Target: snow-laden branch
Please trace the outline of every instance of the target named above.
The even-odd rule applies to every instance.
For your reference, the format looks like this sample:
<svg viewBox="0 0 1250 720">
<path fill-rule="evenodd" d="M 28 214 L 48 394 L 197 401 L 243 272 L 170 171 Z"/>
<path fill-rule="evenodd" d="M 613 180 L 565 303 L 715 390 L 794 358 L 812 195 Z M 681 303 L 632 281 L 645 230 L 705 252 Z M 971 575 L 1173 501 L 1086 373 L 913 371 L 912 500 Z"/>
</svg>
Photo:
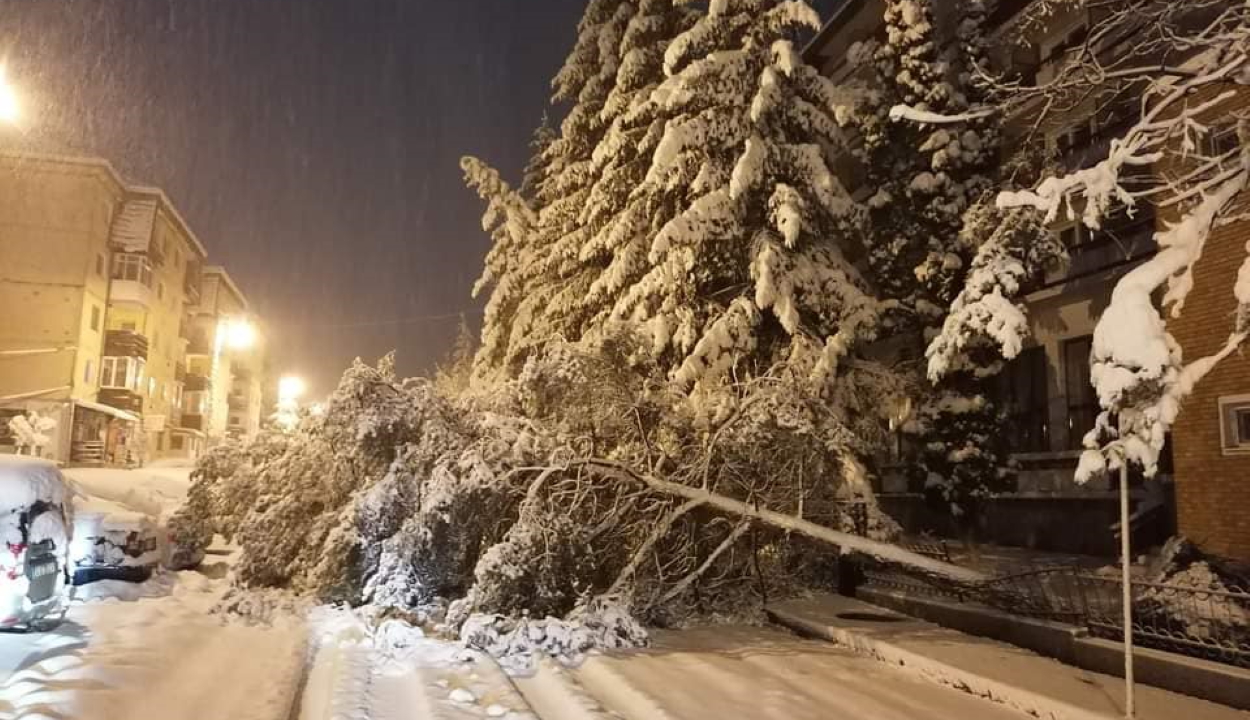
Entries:
<svg viewBox="0 0 1250 720">
<path fill-rule="evenodd" d="M 1161 252 L 1119 281 L 1095 331 L 1091 378 L 1104 410 L 1095 428 L 1085 439 L 1086 451 L 1078 468 L 1077 481 L 1082 483 L 1105 471 L 1118 469 L 1126 462 L 1142 465 L 1147 475 L 1154 475 L 1167 435 L 1179 412 L 1181 403 L 1195 385 L 1221 361 L 1243 344 L 1246 338 L 1245 327 L 1236 327 L 1223 347 L 1214 354 L 1184 365 L 1181 351 L 1152 297 L 1166 285 L 1165 305 L 1171 304 L 1175 316 L 1193 284 L 1192 271 L 1217 220 L 1246 186 L 1249 171 L 1244 165 L 1242 171 L 1207 196 L 1178 222 L 1156 235 Z M 1240 306 L 1245 307 L 1250 291 L 1239 283 L 1235 290 Z M 1101 446 L 1103 433 L 1115 434 L 1116 439 Z M 1112 417 L 1118 418 L 1118 426 L 1112 427 Z"/>
<path fill-rule="evenodd" d="M 971 586 L 987 579 L 979 572 L 929 558 L 887 543 L 831 529 L 794 516 L 760 507 L 703 489 L 665 480 L 635 472 L 618 464 L 601 460 L 589 460 L 579 464 L 586 468 L 616 480 L 641 484 L 656 492 L 689 500 L 735 515 L 801 534 L 816 540 L 834 545 L 845 551 L 861 554 L 883 563 L 905 567 L 922 575 L 936 580 Z"/>
<path fill-rule="evenodd" d="M 935 113 L 919 109 L 906 105 L 894 105 L 889 112 L 889 118 L 895 121 L 908 120 L 917 123 L 939 125 L 961 124 L 990 117 L 1000 110 L 996 107 L 991 106 L 974 109 L 966 112 L 950 115 Z"/>
</svg>

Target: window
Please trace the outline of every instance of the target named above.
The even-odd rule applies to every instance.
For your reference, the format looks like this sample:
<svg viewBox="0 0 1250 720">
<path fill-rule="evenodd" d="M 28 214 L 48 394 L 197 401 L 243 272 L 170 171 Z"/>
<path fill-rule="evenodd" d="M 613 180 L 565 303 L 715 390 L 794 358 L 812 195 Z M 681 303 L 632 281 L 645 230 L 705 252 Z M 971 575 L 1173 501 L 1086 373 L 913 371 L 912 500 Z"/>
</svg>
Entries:
<svg viewBox="0 0 1250 720">
<path fill-rule="evenodd" d="M 1221 444 L 1224 455 L 1250 454 L 1250 395 L 1220 397 L 1218 401 L 1221 421 Z"/>
<path fill-rule="evenodd" d="M 1077 223 L 1058 230 L 1059 237 L 1064 246 L 1069 249 L 1077 248 L 1090 242 L 1092 238 L 1091 231 L 1081 223 Z"/>
<path fill-rule="evenodd" d="M 1236 125 L 1230 125 L 1220 128 L 1214 128 L 1209 134 L 1207 140 L 1207 154 L 1212 157 L 1218 157 L 1235 150 L 1240 146 Z"/>
<path fill-rule="evenodd" d="M 158 299 L 163 300 L 165 292 L 165 287 L 163 282 L 158 282 L 157 287 L 157 295 Z"/>
<path fill-rule="evenodd" d="M 86 384 L 91 384 L 93 380 L 93 372 L 94 368 L 92 359 L 88 359 L 85 363 L 83 381 Z"/>
<path fill-rule="evenodd" d="M 106 357 L 102 359 L 100 378 L 100 386 L 104 388 L 128 390 L 138 392 L 142 386 L 145 362 L 142 358 L 122 357 Z"/>
<path fill-rule="evenodd" d="M 182 435 L 173 435 L 170 440 L 170 449 L 174 451 L 180 451 L 184 449 L 184 439 Z"/>
<path fill-rule="evenodd" d="M 92 331 L 98 332 L 100 328 L 100 307 L 93 305 L 91 308 L 90 325 Z"/>
<path fill-rule="evenodd" d="M 115 280 L 138 282 L 149 288 L 152 286 L 152 273 L 151 266 L 146 256 L 135 254 L 119 254 L 115 258 L 112 276 Z"/>
<path fill-rule="evenodd" d="M 154 399 L 158 398 L 158 383 L 156 379 L 149 377 L 148 380 L 148 396 Z"/>
<path fill-rule="evenodd" d="M 97 254 L 96 258 L 95 269 L 97 276 L 101 277 L 105 277 L 105 258 L 103 254 Z"/>
<path fill-rule="evenodd" d="M 1064 358 L 1065 386 L 1068 412 L 1068 448 L 1073 449 L 1080 449 L 1084 437 L 1094 426 L 1100 407 L 1090 376 L 1090 360 L 1092 352 L 1092 335 L 1066 341 L 1063 346 Z"/>
<path fill-rule="evenodd" d="M 1007 433 L 1011 448 L 1016 452 L 1044 452 L 1049 450 L 1047 358 L 1043 347 L 1034 347 L 1023 351 L 1018 357 L 1010 362 L 998 378 L 998 400 L 1005 413 L 1007 421 Z"/>
<path fill-rule="evenodd" d="M 1084 149 L 1090 145 L 1093 138 L 1090 121 L 1086 120 L 1080 124 L 1060 133 L 1056 138 L 1056 147 L 1060 155 L 1065 155 L 1069 153 Z"/>
<path fill-rule="evenodd" d="M 183 394 L 183 404 L 185 413 L 191 415 L 203 415 L 207 393 L 203 391 L 188 391 Z"/>
</svg>

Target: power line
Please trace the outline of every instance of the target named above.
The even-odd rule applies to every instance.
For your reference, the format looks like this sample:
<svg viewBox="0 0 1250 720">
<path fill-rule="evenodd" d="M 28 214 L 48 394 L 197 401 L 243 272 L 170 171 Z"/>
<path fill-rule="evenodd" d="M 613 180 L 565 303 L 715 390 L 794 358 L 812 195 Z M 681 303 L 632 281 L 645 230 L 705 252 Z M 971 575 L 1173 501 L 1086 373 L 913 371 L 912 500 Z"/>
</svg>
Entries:
<svg viewBox="0 0 1250 720">
<path fill-rule="evenodd" d="M 418 316 L 405 318 L 344 323 L 299 323 L 286 326 L 293 328 L 327 328 L 331 329 L 348 328 L 394 326 L 416 324 L 427 322 L 439 321 L 479 315 L 484 311 L 476 308 L 471 310 L 442 314 Z"/>
</svg>

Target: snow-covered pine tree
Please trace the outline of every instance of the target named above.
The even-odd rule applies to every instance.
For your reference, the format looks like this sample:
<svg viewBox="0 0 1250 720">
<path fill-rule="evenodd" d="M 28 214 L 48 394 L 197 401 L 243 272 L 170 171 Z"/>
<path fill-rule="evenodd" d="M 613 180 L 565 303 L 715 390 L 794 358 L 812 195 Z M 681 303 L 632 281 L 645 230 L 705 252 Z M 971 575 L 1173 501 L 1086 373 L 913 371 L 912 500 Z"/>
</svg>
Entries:
<svg viewBox="0 0 1250 720">
<path fill-rule="evenodd" d="M 541 207 L 549 199 L 542 190 L 546 186 L 556 169 L 552 164 L 553 159 L 547 151 L 559 136 L 558 130 L 552 125 L 549 114 L 544 113 L 542 120 L 534 132 L 530 144 L 531 158 L 524 170 L 520 194 L 534 207 Z"/>
<path fill-rule="evenodd" d="M 484 314 L 481 345 L 478 350 L 475 371 L 479 376 L 488 375 L 502 367 L 508 354 L 508 332 L 515 320 L 518 306 L 530 290 L 531 278 L 529 269 L 540 250 L 535 243 L 536 215 L 522 197 L 503 180 L 497 171 L 476 158 L 465 157 L 461 164 L 467 184 L 487 203 L 481 226 L 492 237 L 492 248 L 485 259 L 484 270 L 473 290 L 474 297 L 491 287 Z"/>
<path fill-rule="evenodd" d="M 800 31 L 819 27 L 819 17 L 804 1 L 715 0 L 705 16 L 670 45 L 665 56 L 666 81 L 656 90 L 656 100 L 669 117 L 643 186 L 630 202 L 647 204 L 667 220 L 649 244 L 649 271 L 626 289 L 614 306 L 615 317 L 645 323 L 654 339 L 654 351 L 668 362 L 676 379 L 696 389 L 714 386 L 733 371 L 757 375 L 781 360 L 821 388 L 837 373 L 839 362 L 857 342 L 873 337 L 881 308 L 846 255 L 860 212 L 832 171 L 823 146 L 841 143 L 841 131 L 833 117 L 840 100 L 835 86 L 803 61 L 792 42 Z"/>
<path fill-rule="evenodd" d="M 434 379 L 435 388 L 446 397 L 457 397 L 469 389 L 472 377 L 477 344 L 475 337 L 465 317 L 461 316 L 451 352 L 444 361 L 438 364 Z"/>
<path fill-rule="evenodd" d="M 534 164 L 545 168 L 545 178 L 535 190 L 537 219 L 531 243 L 536 252 L 522 269 L 525 294 L 518 301 L 507 326 L 492 326 L 508 334 L 493 341 L 502 351 L 495 360 L 498 364 L 515 364 L 532 345 L 557 337 L 579 337 L 582 329 L 582 305 L 594 275 L 579 259 L 580 246 L 591 231 L 578 220 L 595 179 L 591 158 L 606 129 L 601 113 L 614 84 L 620 60 L 619 46 L 637 6 L 633 2 L 591 1 L 584 14 L 575 46 L 553 82 L 555 103 L 572 102 L 557 137 L 552 140 Z"/>
<path fill-rule="evenodd" d="M 696 21 L 698 13 L 688 7 L 677 6 L 670 0 L 640 0 L 638 13 L 630 20 L 620 47 L 621 61 L 614 87 L 601 113 L 608 129 L 592 157 L 596 180 L 579 220 L 593 232 L 580 251 L 580 260 L 593 266 L 597 273 L 585 301 L 588 332 L 601 331 L 610 327 L 611 310 L 623 289 L 646 273 L 649 242 L 659 230 L 666 215 L 649 201 L 655 197 L 643 187 L 656 149 L 661 140 L 668 115 L 662 102 L 652 93 L 664 80 L 664 54 L 670 43 Z"/>
<path fill-rule="evenodd" d="M 965 0 L 960 6 L 955 43 L 946 53 L 941 49 L 930 0 L 887 0 L 884 11 L 886 38 L 869 53 L 874 80 L 857 120 L 869 188 L 870 246 L 867 258 L 872 278 L 886 297 L 898 302 L 898 310 L 886 318 L 897 332 L 917 338 L 904 355 L 919 371 L 921 349 L 938 328 L 961 288 L 983 237 L 964 232 L 965 216 L 976 203 L 988 196 L 998 149 L 997 118 L 981 118 L 957 125 L 925 124 L 891 118 L 891 109 L 900 104 L 942 116 L 964 112 L 980 94 L 971 66 L 984 60 L 984 10 L 981 0 Z M 997 357 L 976 352 L 980 367 L 943 374 L 921 399 L 912 422 L 904 427 L 919 434 L 920 466 L 917 471 L 932 496 L 957 515 L 964 515 L 997 481 L 1005 450 L 995 445 L 997 412 L 986 396 L 986 368 L 997 368 Z"/>
</svg>

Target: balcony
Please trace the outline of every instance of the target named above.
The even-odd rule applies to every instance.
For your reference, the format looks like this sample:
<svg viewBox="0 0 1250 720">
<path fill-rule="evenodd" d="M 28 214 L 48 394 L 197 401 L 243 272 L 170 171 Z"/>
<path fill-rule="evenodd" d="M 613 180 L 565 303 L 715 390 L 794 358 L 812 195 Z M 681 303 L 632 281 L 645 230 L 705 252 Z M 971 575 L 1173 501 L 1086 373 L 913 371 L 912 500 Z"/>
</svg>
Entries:
<svg viewBox="0 0 1250 720">
<path fill-rule="evenodd" d="M 184 381 L 184 392 L 199 392 L 208 391 L 211 386 L 211 382 L 208 377 L 192 372 L 187 372 Z"/>
<path fill-rule="evenodd" d="M 154 293 L 150 288 L 138 281 L 114 279 L 110 285 L 109 302 L 135 305 L 145 308 L 151 308 L 154 304 Z"/>
<path fill-rule="evenodd" d="M 210 334 L 200 329 L 193 329 L 186 337 L 187 343 L 187 347 L 186 351 L 188 355 L 209 355 L 213 354 L 213 349 Z"/>
<path fill-rule="evenodd" d="M 1085 227 L 1063 232 L 1064 242 L 1068 247 L 1070 259 L 1066 266 L 1048 274 L 1045 285 L 1051 286 L 1089 276 L 1147 258 L 1158 249 L 1154 235 L 1156 231 L 1156 218 L 1152 208 L 1142 208 L 1134 218 L 1119 215 L 1108 218 L 1100 231 L 1091 234 Z"/>
<path fill-rule="evenodd" d="M 147 338 L 143 335 L 131 330 L 110 330 L 106 332 L 103 356 L 108 357 L 130 357 L 147 359 L 149 352 L 149 343 Z"/>
<path fill-rule="evenodd" d="M 102 388 L 99 392 L 99 401 L 103 404 L 137 415 L 142 415 L 144 403 L 142 395 L 131 390 L 118 388 Z"/>
</svg>

